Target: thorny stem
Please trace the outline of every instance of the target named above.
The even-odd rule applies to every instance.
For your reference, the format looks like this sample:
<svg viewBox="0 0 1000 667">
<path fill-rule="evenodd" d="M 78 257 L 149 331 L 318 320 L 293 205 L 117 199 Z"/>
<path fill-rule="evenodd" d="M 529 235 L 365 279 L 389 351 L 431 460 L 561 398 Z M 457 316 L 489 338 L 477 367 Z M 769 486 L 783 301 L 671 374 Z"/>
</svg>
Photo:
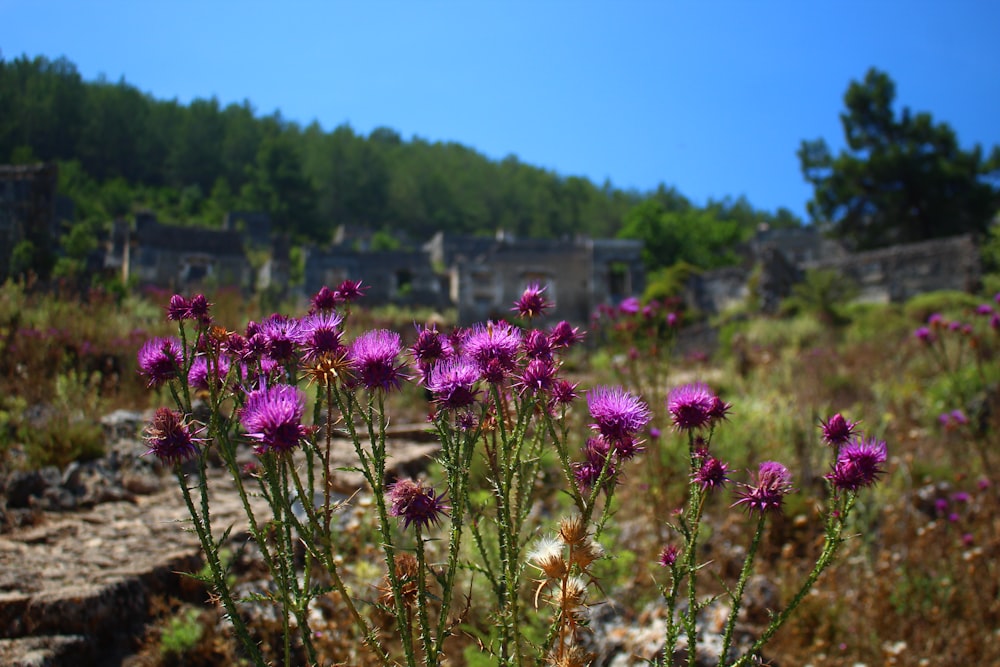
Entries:
<svg viewBox="0 0 1000 667">
<path fill-rule="evenodd" d="M 745 587 L 753 568 L 753 563 L 763 535 L 766 521 L 766 514 L 762 512 L 758 520 L 757 526 L 741 570 L 735 591 L 732 593 L 730 614 L 727 620 L 723 637 L 723 643 L 719 661 L 719 667 L 723 667 L 727 659 L 731 645 L 736 622 L 740 609 Z"/>
</svg>

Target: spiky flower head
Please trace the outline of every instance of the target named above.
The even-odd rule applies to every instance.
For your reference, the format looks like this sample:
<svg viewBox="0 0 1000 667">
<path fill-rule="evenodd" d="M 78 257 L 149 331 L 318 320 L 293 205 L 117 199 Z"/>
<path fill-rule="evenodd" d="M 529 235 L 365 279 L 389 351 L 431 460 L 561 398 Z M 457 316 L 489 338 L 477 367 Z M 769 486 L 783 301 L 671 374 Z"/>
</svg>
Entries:
<svg viewBox="0 0 1000 667">
<path fill-rule="evenodd" d="M 723 407 L 719 405 L 717 396 L 703 383 L 697 382 L 676 387 L 668 393 L 667 406 L 675 429 L 689 431 L 710 425 L 719 413 L 724 415 L 726 411 Z"/>
<path fill-rule="evenodd" d="M 751 513 L 756 512 L 762 515 L 769 512 L 780 511 L 783 503 L 783 498 L 792 490 L 790 473 L 786 467 L 778 462 L 767 461 L 760 464 L 756 478 L 756 484 L 744 485 L 744 490 L 739 493 L 739 498 L 732 506 L 743 505 L 746 510 Z"/>
<path fill-rule="evenodd" d="M 303 318 L 300 322 L 299 338 L 304 352 L 303 356 L 306 361 L 313 362 L 325 354 L 337 354 L 341 349 L 341 325 L 344 317 L 334 311 L 328 310 L 320 310 Z"/>
<path fill-rule="evenodd" d="M 556 366 L 551 359 L 536 358 L 530 360 L 524 369 L 517 383 L 522 393 L 536 394 L 549 392 L 553 387 L 555 380 Z"/>
<path fill-rule="evenodd" d="M 552 401 L 556 404 L 565 405 L 569 404 L 578 397 L 577 384 L 567 381 L 569 380 L 561 379 L 556 381 L 552 389 L 551 394 Z"/>
<path fill-rule="evenodd" d="M 730 469 L 726 463 L 710 455 L 706 455 L 702 459 L 699 469 L 695 473 L 692 478 L 693 481 L 701 486 L 705 491 L 719 489 L 729 481 L 728 475 Z"/>
<path fill-rule="evenodd" d="M 568 348 L 578 343 L 583 339 L 583 335 L 578 328 L 573 327 L 566 321 L 559 321 L 551 330 L 549 334 L 550 344 L 555 348 Z"/>
<path fill-rule="evenodd" d="M 355 301 L 363 296 L 366 287 L 362 288 L 362 280 L 352 281 L 348 279 L 343 281 L 338 287 L 336 291 L 336 296 L 342 301 L 347 302 L 351 302 Z"/>
<path fill-rule="evenodd" d="M 404 478 L 399 480 L 389 487 L 387 495 L 390 504 L 389 515 L 401 518 L 407 529 L 412 523 L 423 529 L 432 523 L 438 523 L 441 515 L 445 513 L 449 508 L 443 501 L 444 494 L 436 495 L 432 488 L 412 479 Z"/>
<path fill-rule="evenodd" d="M 311 299 L 311 312 L 317 312 L 321 313 L 334 311 L 341 300 L 336 293 L 327 286 L 323 285 Z"/>
<path fill-rule="evenodd" d="M 267 356 L 279 363 L 284 363 L 293 359 L 302 341 L 302 335 L 301 322 L 297 319 L 274 313 L 263 321 L 260 325 L 260 333 L 264 338 Z"/>
<path fill-rule="evenodd" d="M 403 373 L 403 366 L 398 360 L 402 347 L 400 334 L 384 329 L 378 329 L 366 332 L 357 337 L 350 346 L 349 355 L 356 380 L 367 389 L 371 391 L 378 390 L 386 392 L 398 388 L 406 377 Z"/>
<path fill-rule="evenodd" d="M 207 298 L 202 294 L 197 294 L 190 299 L 188 310 L 188 317 L 193 320 L 205 325 L 209 324 L 211 320 L 209 313 L 212 304 L 208 302 Z"/>
<path fill-rule="evenodd" d="M 427 378 L 426 386 L 440 406 L 449 409 L 463 408 L 474 403 L 478 397 L 478 391 L 475 387 L 480 377 L 479 369 L 469 360 L 463 356 L 459 356 L 441 360 L 433 366 Z"/>
<path fill-rule="evenodd" d="M 489 382 L 496 383 L 505 378 L 514 370 L 521 341 L 521 333 L 519 329 L 505 322 L 490 322 L 474 325 L 466 334 L 462 348 L 464 353 L 479 367 L 480 371 Z"/>
<path fill-rule="evenodd" d="M 640 300 L 636 297 L 628 297 L 619 304 L 618 309 L 622 314 L 633 315 L 639 312 L 641 308 Z"/>
<path fill-rule="evenodd" d="M 826 421 L 821 421 L 822 437 L 824 441 L 829 445 L 837 447 L 844 444 L 850 440 L 858 426 L 860 422 L 853 422 L 845 418 L 839 413 L 835 414 Z"/>
<path fill-rule="evenodd" d="M 447 337 L 437 331 L 436 324 L 429 327 L 419 327 L 416 342 L 411 346 L 410 351 L 417 365 L 423 368 L 434 362 L 452 355 L 453 351 Z"/>
<path fill-rule="evenodd" d="M 597 437 L 589 438 L 584 448 L 584 461 L 573 464 L 573 473 L 579 488 L 588 493 L 600 479 L 601 473 L 605 471 L 605 491 L 609 490 L 617 481 L 617 465 L 612 454 L 611 447 L 606 440 L 599 436 Z"/>
<path fill-rule="evenodd" d="M 212 385 L 219 390 L 229 371 L 230 361 L 226 355 L 219 355 L 213 364 L 214 368 L 210 368 L 209 358 L 203 355 L 199 355 L 193 361 L 188 373 L 188 385 L 197 390 L 210 391 L 210 375 L 213 376 Z"/>
<path fill-rule="evenodd" d="M 651 420 L 651 413 L 647 405 L 641 399 L 619 386 L 612 387 L 600 386 L 587 392 L 586 396 L 589 410 L 594 422 L 590 427 L 597 431 L 607 440 L 612 443 L 627 440 L 634 437 Z"/>
<path fill-rule="evenodd" d="M 152 421 L 147 427 L 144 440 L 150 449 L 145 454 L 153 454 L 166 464 L 176 464 L 195 457 L 198 451 L 196 439 L 180 413 L 162 406 L 155 411 Z"/>
<path fill-rule="evenodd" d="M 935 336 L 929 327 L 919 327 L 914 332 L 914 337 L 921 342 L 927 344 L 932 342 L 935 340 Z"/>
<path fill-rule="evenodd" d="M 658 560 L 659 565 L 666 567 L 671 567 L 676 563 L 680 550 L 676 545 L 671 544 L 663 547 Z"/>
<path fill-rule="evenodd" d="M 182 363 L 181 343 L 179 339 L 172 337 L 154 337 L 143 344 L 138 353 L 137 358 L 139 373 L 147 378 L 147 387 L 151 388 L 160 386 L 166 382 L 177 377 Z"/>
<path fill-rule="evenodd" d="M 262 453 L 269 451 L 280 453 L 289 451 L 301 443 L 309 434 L 309 429 L 301 423 L 305 405 L 302 393 L 295 387 L 283 384 L 279 384 L 269 387 L 262 387 L 250 392 L 247 396 L 246 402 L 240 414 L 240 419 L 248 437 L 257 442 L 256 451 Z"/>
<path fill-rule="evenodd" d="M 873 438 L 868 439 L 856 439 L 842 448 L 832 470 L 827 476 L 835 488 L 848 491 L 855 491 L 863 487 L 873 485 L 885 471 L 883 467 L 887 458 L 887 447 L 885 442 Z"/>
<path fill-rule="evenodd" d="M 531 359 L 551 359 L 552 355 L 552 344 L 548 335 L 537 329 L 529 331 L 523 342 L 522 346 L 525 356 Z"/>
<path fill-rule="evenodd" d="M 181 294 L 175 294 L 171 296 L 167 310 L 167 319 L 171 321 L 180 321 L 188 318 L 190 306 L 187 300 Z"/>
<path fill-rule="evenodd" d="M 518 313 L 520 317 L 527 318 L 531 318 L 540 316 L 554 304 L 546 300 L 543 294 L 547 287 L 540 287 L 536 282 L 526 287 L 520 298 L 516 301 L 514 306 L 511 310 Z"/>
</svg>

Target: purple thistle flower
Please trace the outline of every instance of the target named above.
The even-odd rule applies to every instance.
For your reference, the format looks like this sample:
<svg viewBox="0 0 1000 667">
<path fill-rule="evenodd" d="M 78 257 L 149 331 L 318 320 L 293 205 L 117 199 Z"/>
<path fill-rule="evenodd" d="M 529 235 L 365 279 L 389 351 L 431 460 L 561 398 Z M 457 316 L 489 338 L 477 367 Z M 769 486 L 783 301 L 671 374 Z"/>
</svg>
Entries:
<svg viewBox="0 0 1000 667">
<path fill-rule="evenodd" d="M 410 351 L 418 366 L 422 368 L 440 359 L 451 356 L 453 351 L 447 337 L 437 331 L 436 324 L 429 327 L 419 328 L 416 342 L 411 346 Z"/>
<path fill-rule="evenodd" d="M 322 310 L 303 318 L 300 322 L 300 329 L 298 337 L 304 351 L 304 360 L 312 361 L 327 353 L 337 354 L 342 348 L 341 343 L 342 333 L 340 327 L 344 318 L 333 310 Z"/>
<path fill-rule="evenodd" d="M 822 438 L 828 445 L 835 446 L 840 446 L 850 440 L 859 424 L 859 422 L 853 422 L 846 419 L 839 413 L 835 414 L 826 421 L 821 421 Z"/>
<path fill-rule="evenodd" d="M 632 436 L 612 443 L 612 450 L 619 461 L 628 461 L 644 451 L 644 447 L 642 445 L 642 441 Z"/>
<path fill-rule="evenodd" d="M 188 373 L 188 385 L 198 390 L 207 391 L 210 389 L 209 382 L 209 365 L 207 356 L 199 355 L 193 361 Z M 230 363 L 228 357 L 222 355 L 217 358 L 217 364 L 214 385 L 217 390 L 222 387 L 222 382 L 229 372 Z"/>
<path fill-rule="evenodd" d="M 506 322 L 490 322 L 484 325 L 478 323 L 467 332 L 462 348 L 465 354 L 477 364 L 484 378 L 493 383 L 501 381 L 514 370 L 521 341 L 521 331 Z"/>
<path fill-rule="evenodd" d="M 552 345 L 549 336 L 539 330 L 530 330 L 522 344 L 525 356 L 531 359 L 551 359 L 552 353 Z"/>
<path fill-rule="evenodd" d="M 567 405 L 577 398 L 579 394 L 576 390 L 578 385 L 567 380 L 561 379 L 556 381 L 552 389 L 551 394 L 552 401 L 557 404 Z"/>
<path fill-rule="evenodd" d="M 153 454 L 166 464 L 176 464 L 195 457 L 198 451 L 196 441 L 189 428 L 184 422 L 181 414 L 166 407 L 156 409 L 152 420 L 146 429 L 145 441 L 151 448 L 144 454 Z"/>
<path fill-rule="evenodd" d="M 780 511 L 784 496 L 791 492 L 791 474 L 785 466 L 776 462 L 768 461 L 760 464 L 757 475 L 756 485 L 743 485 L 745 489 L 738 494 L 739 498 L 733 505 L 744 505 L 746 510 L 751 513 L 756 512 L 763 514 L 773 511 Z"/>
<path fill-rule="evenodd" d="M 634 297 L 628 297 L 621 302 L 618 307 L 618 310 L 623 314 L 633 315 L 639 312 L 641 306 L 638 298 Z"/>
<path fill-rule="evenodd" d="M 568 348 L 580 342 L 583 338 L 583 334 L 579 332 L 579 329 L 573 327 L 566 321 L 559 321 L 550 331 L 549 335 L 550 343 L 553 348 Z"/>
<path fill-rule="evenodd" d="M 610 442 L 622 441 L 631 438 L 646 426 L 652 417 L 648 407 L 641 399 L 620 387 L 599 386 L 586 393 L 589 411 L 595 422 L 590 426 Z"/>
<path fill-rule="evenodd" d="M 664 547 L 661 552 L 658 562 L 662 567 L 672 567 L 676 562 L 680 551 L 677 546 L 672 544 Z"/>
<path fill-rule="evenodd" d="M 540 358 L 530 360 L 521 375 L 518 382 L 522 392 L 527 392 L 533 394 L 550 391 L 553 387 L 555 380 L 556 367 L 552 359 Z"/>
<path fill-rule="evenodd" d="M 178 294 L 174 294 L 170 299 L 167 309 L 167 319 L 171 321 L 180 321 L 188 318 L 190 306 L 187 300 L 182 296 Z"/>
<path fill-rule="evenodd" d="M 363 288 L 361 279 L 355 282 L 348 279 L 343 281 L 338 287 L 336 291 L 336 295 L 341 301 L 350 302 L 355 301 L 363 296 L 367 287 Z"/>
<path fill-rule="evenodd" d="M 292 360 L 302 342 L 302 336 L 301 325 L 298 319 L 288 317 L 275 313 L 270 316 L 260 324 L 261 332 L 265 339 L 267 347 L 266 352 L 268 356 L 279 363 L 283 363 Z"/>
<path fill-rule="evenodd" d="M 398 333 L 383 329 L 367 331 L 356 338 L 350 347 L 349 358 L 357 381 L 367 389 L 387 391 L 398 388 L 406 377 L 402 372 L 403 365 L 398 362 L 398 357 L 402 349 L 401 339 Z"/>
<path fill-rule="evenodd" d="M 311 312 L 315 312 L 324 313 L 334 311 L 341 300 L 336 292 L 332 291 L 328 286 L 324 285 L 318 291 L 311 299 Z"/>
<path fill-rule="evenodd" d="M 433 489 L 411 479 L 400 479 L 389 487 L 387 494 L 390 504 L 389 515 L 402 518 L 406 529 L 413 523 L 420 528 L 424 528 L 433 523 L 438 523 L 441 515 L 450 509 L 443 501 L 444 494 L 435 495 Z"/>
<path fill-rule="evenodd" d="M 305 409 L 304 397 L 298 389 L 289 385 L 279 384 L 271 387 L 262 387 L 249 393 L 240 415 L 240 420 L 246 431 L 247 436 L 259 443 L 256 448 L 258 454 L 271 450 L 278 453 L 290 451 L 309 435 L 309 429 L 300 423 Z"/>
<path fill-rule="evenodd" d="M 918 327 L 914 332 L 914 337 L 923 343 L 928 344 L 934 341 L 935 337 L 931 330 L 927 327 Z"/>
<path fill-rule="evenodd" d="M 453 409 L 465 407 L 475 402 L 478 397 L 478 391 L 474 388 L 480 377 L 479 369 L 464 357 L 453 357 L 438 362 L 431 370 L 427 379 L 427 389 L 431 391 L 439 405 L 448 409 Z"/>
<path fill-rule="evenodd" d="M 976 314 L 983 316 L 991 315 L 995 314 L 992 306 L 988 304 L 980 304 L 976 310 Z"/>
<path fill-rule="evenodd" d="M 544 298 L 543 293 L 547 287 L 540 287 L 536 282 L 526 287 L 520 298 L 516 301 L 514 306 L 511 310 L 518 313 L 520 317 L 527 318 L 531 318 L 540 316 L 547 310 L 552 307 L 553 304 Z"/>
<path fill-rule="evenodd" d="M 726 410 L 723 406 L 717 405 L 718 398 L 704 383 L 699 382 L 674 388 L 668 395 L 667 404 L 675 429 L 682 430 L 692 430 L 709 425 L 717 414 L 725 414 Z"/>
<path fill-rule="evenodd" d="M 679 323 L 679 317 L 678 313 L 674 312 L 669 312 L 666 316 L 666 320 L 667 326 L 671 328 L 675 328 Z"/>
<path fill-rule="evenodd" d="M 211 305 L 203 294 L 197 294 L 189 301 L 189 318 L 197 321 L 204 325 L 210 323 L 209 310 Z"/>
<path fill-rule="evenodd" d="M 855 491 L 862 487 L 873 485 L 879 476 L 885 472 L 883 466 L 887 458 L 887 447 L 886 442 L 872 439 L 856 439 L 842 449 L 830 473 L 826 476 L 837 490 Z"/>
<path fill-rule="evenodd" d="M 617 478 L 617 467 L 613 457 L 610 461 L 611 448 L 608 442 L 600 437 L 593 437 L 588 439 L 584 448 L 585 461 L 573 464 L 573 473 L 579 488 L 585 492 L 589 492 L 598 481 L 603 470 L 607 467 L 605 482 L 607 491 Z"/>
<path fill-rule="evenodd" d="M 181 343 L 179 339 L 171 337 L 154 337 L 146 342 L 140 349 L 137 356 L 139 372 L 148 378 L 147 387 L 151 388 L 160 386 L 169 380 L 176 378 L 182 363 Z"/>
<path fill-rule="evenodd" d="M 714 457 L 707 455 L 702 460 L 699 470 L 693 475 L 692 480 L 701 486 L 703 490 L 714 490 L 723 486 L 729 481 L 728 475 L 729 469 L 727 464 Z"/>
</svg>

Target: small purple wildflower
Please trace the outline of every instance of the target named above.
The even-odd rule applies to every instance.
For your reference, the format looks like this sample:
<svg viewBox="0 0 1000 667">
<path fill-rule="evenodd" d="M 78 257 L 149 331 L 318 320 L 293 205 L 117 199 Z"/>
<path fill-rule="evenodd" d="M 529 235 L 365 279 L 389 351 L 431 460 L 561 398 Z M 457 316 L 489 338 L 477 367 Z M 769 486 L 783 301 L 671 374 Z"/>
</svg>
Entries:
<svg viewBox="0 0 1000 667">
<path fill-rule="evenodd" d="M 334 311 L 322 310 L 305 317 L 300 321 L 300 329 L 298 337 L 304 351 L 304 360 L 313 361 L 325 354 L 335 354 L 341 351 L 341 338 L 342 332 L 340 326 L 343 321 L 343 317 Z"/>
<path fill-rule="evenodd" d="M 699 470 L 693 475 L 692 480 L 701 486 L 706 491 L 718 489 L 725 485 L 729 480 L 728 475 L 729 469 L 727 464 L 716 458 L 709 455 L 703 458 Z"/>
<path fill-rule="evenodd" d="M 363 333 L 350 345 L 349 356 L 355 376 L 360 383 L 369 390 L 389 391 L 400 387 L 402 381 L 407 378 L 402 372 L 403 366 L 397 361 L 402 348 L 400 334 L 384 329 L 379 329 Z"/>
<path fill-rule="evenodd" d="M 934 341 L 935 337 L 933 333 L 930 328 L 926 327 L 918 327 L 914 332 L 914 337 L 923 343 L 928 344 Z"/>
<path fill-rule="evenodd" d="M 354 281 L 348 280 L 343 281 L 338 287 L 336 291 L 336 297 L 345 302 L 351 302 L 355 301 L 363 296 L 364 292 L 367 288 L 362 288 L 362 280 Z"/>
<path fill-rule="evenodd" d="M 545 299 L 543 294 L 547 287 L 541 287 L 536 283 L 526 286 L 524 291 L 511 310 L 518 313 L 521 318 L 532 318 L 540 316 L 547 310 L 552 307 L 552 303 Z"/>
<path fill-rule="evenodd" d="M 521 375 L 517 383 L 522 392 L 533 394 L 550 391 L 553 387 L 555 380 L 556 366 L 551 359 L 538 358 L 530 360 Z"/>
<path fill-rule="evenodd" d="M 521 331 L 506 322 L 489 322 L 485 324 L 477 324 L 468 331 L 462 347 L 465 354 L 477 364 L 484 377 L 492 383 L 497 383 L 506 377 L 514 370 L 521 341 Z"/>
<path fill-rule="evenodd" d="M 677 387 L 670 391 L 667 398 L 667 407 L 675 428 L 679 430 L 692 430 L 706 426 L 712 423 L 715 414 L 726 412 L 716 404 L 717 398 L 706 384 L 699 382 Z"/>
<path fill-rule="evenodd" d="M 294 358 L 298 348 L 302 342 L 301 322 L 295 318 L 291 318 L 275 313 L 270 316 L 261 323 L 260 330 L 266 342 L 266 354 L 272 359 L 280 363 L 284 363 Z"/>
<path fill-rule="evenodd" d="M 835 488 L 848 491 L 855 491 L 862 487 L 873 485 L 879 476 L 885 472 L 883 467 L 887 458 L 887 448 L 885 442 L 871 438 L 869 439 L 857 439 L 846 445 L 841 451 L 830 473 L 826 476 Z"/>
<path fill-rule="evenodd" d="M 651 418 L 651 413 L 648 407 L 641 399 L 620 387 L 599 386 L 586 393 L 589 411 L 595 422 L 590 426 L 610 442 L 624 441 L 633 437 L 648 424 Z"/>
<path fill-rule="evenodd" d="M 846 419 L 840 413 L 836 413 L 826 421 L 821 421 L 822 439 L 829 445 L 837 447 L 849 441 L 854 434 L 860 422 L 854 422 Z"/>
<path fill-rule="evenodd" d="M 160 407 L 155 412 L 151 423 L 147 426 L 145 440 L 150 448 L 145 454 L 153 454 L 166 464 L 176 464 L 192 458 L 197 454 L 196 440 L 193 436 L 189 428 L 184 422 L 181 414 L 166 407 Z"/>
<path fill-rule="evenodd" d="M 174 294 L 170 299 L 167 309 L 167 319 L 171 321 L 180 321 L 188 318 L 190 306 L 188 302 L 182 295 Z"/>
<path fill-rule="evenodd" d="M 248 437 L 258 442 L 256 450 L 259 454 L 268 451 L 280 453 L 290 451 L 308 436 L 309 429 L 300 423 L 304 412 L 304 397 L 298 389 L 289 385 L 280 384 L 269 387 L 262 387 L 249 393 L 240 415 L 240 420 L 246 431 Z"/>
<path fill-rule="evenodd" d="M 640 311 L 640 303 L 638 298 L 634 297 L 628 297 L 619 304 L 618 309 L 622 314 L 633 315 Z"/>
<path fill-rule="evenodd" d="M 437 362 L 430 371 L 427 381 L 427 386 L 440 406 L 449 409 L 463 408 L 477 401 L 478 391 L 474 388 L 480 377 L 479 369 L 464 357 L 454 357 Z"/>
<path fill-rule="evenodd" d="M 569 404 L 578 397 L 577 384 L 568 382 L 568 380 L 562 379 L 556 381 L 551 391 L 551 397 L 554 403 L 564 405 Z"/>
<path fill-rule="evenodd" d="M 209 391 L 210 387 L 209 382 L 209 364 L 207 356 L 199 355 L 193 361 L 188 373 L 188 384 L 195 389 L 205 391 Z M 214 385 L 216 389 L 221 388 L 223 379 L 226 377 L 229 371 L 230 363 L 229 359 L 224 355 L 220 355 L 217 359 Z"/>
<path fill-rule="evenodd" d="M 436 495 L 431 487 L 426 487 L 421 483 L 408 478 L 399 480 L 389 487 L 387 494 L 390 504 L 389 515 L 402 518 L 406 529 L 413 523 L 420 528 L 424 528 L 433 523 L 438 524 L 440 516 L 450 509 L 443 501 L 444 494 Z"/>
<path fill-rule="evenodd" d="M 579 332 L 579 329 L 573 327 L 566 321 L 559 321 L 550 331 L 549 336 L 552 347 L 557 348 L 570 347 L 580 342 L 583 338 L 583 334 Z"/>
<path fill-rule="evenodd" d="M 530 359 L 551 359 L 552 355 L 552 345 L 549 336 L 539 330 L 530 330 L 522 343 L 522 347 L 525 355 Z"/>
<path fill-rule="evenodd" d="M 756 478 L 756 485 L 744 485 L 744 490 L 738 493 L 738 499 L 733 505 L 744 505 L 746 510 L 751 513 L 756 512 L 762 515 L 768 512 L 780 511 L 783 503 L 783 498 L 792 490 L 791 483 L 791 474 L 785 466 L 777 462 L 767 461 L 760 464 Z"/>
<path fill-rule="evenodd" d="M 327 313 L 335 310 L 341 300 L 336 292 L 332 291 L 328 286 L 324 285 L 318 291 L 311 299 L 311 312 Z"/>
<path fill-rule="evenodd" d="M 453 351 L 447 337 L 438 332 L 436 326 L 418 328 L 417 341 L 411 346 L 410 351 L 418 366 L 422 368 L 440 359 L 451 356 Z"/>
<path fill-rule="evenodd" d="M 176 378 L 182 363 L 181 344 L 179 339 L 171 337 L 154 337 L 146 342 L 140 349 L 137 356 L 138 367 L 140 374 L 147 377 L 147 387 L 151 388 L 160 386 L 169 380 Z"/>
<path fill-rule="evenodd" d="M 680 552 L 679 548 L 675 545 L 671 544 L 664 547 L 661 552 L 658 560 L 658 564 L 664 567 L 671 567 L 675 564 Z"/>
<path fill-rule="evenodd" d="M 585 461 L 573 464 L 573 471 L 576 482 L 582 491 L 589 492 L 598 481 L 602 472 L 607 467 L 605 482 L 607 491 L 617 478 L 617 466 L 611 454 L 611 447 L 606 440 L 599 436 L 588 439 L 584 448 Z"/>
<path fill-rule="evenodd" d="M 197 321 L 202 324 L 207 324 L 212 320 L 209 316 L 209 311 L 212 304 L 208 302 L 206 297 L 202 294 L 197 294 L 189 301 L 189 318 Z"/>
<path fill-rule="evenodd" d="M 983 316 L 993 315 L 994 311 L 992 306 L 988 304 L 980 304 L 976 310 L 976 314 Z"/>
</svg>

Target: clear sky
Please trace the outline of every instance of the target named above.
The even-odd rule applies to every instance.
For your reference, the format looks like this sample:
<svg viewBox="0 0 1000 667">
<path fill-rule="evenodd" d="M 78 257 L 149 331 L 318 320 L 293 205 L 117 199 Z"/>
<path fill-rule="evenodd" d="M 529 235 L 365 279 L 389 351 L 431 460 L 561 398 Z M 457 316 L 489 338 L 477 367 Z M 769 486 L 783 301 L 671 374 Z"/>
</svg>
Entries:
<svg viewBox="0 0 1000 667">
<path fill-rule="evenodd" d="M 86 80 L 122 78 L 158 99 L 217 97 L 222 105 L 249 100 L 261 115 L 279 110 L 284 118 L 305 125 L 315 120 L 328 130 L 345 123 L 364 135 L 380 125 L 394 128 L 406 138 L 459 142 L 496 159 L 513 154 L 526 163 L 628 189 L 649 190 L 664 182 L 702 205 L 709 198 L 745 195 L 755 207 L 772 210 L 784 206 L 802 215 L 812 191 L 801 176 L 796 152 L 802 139 L 825 138 L 835 150 L 843 144 L 839 116 L 846 87 L 875 65 L 897 82 L 897 106 L 927 112 L 955 128 L 963 147 L 1000 145 L 1000 2 L 967 0 L 651 1 L 528 0 L 271 2 L 204 0 L 0 0 L 0 49 L 6 60 L 22 55 L 67 56 Z"/>
</svg>

